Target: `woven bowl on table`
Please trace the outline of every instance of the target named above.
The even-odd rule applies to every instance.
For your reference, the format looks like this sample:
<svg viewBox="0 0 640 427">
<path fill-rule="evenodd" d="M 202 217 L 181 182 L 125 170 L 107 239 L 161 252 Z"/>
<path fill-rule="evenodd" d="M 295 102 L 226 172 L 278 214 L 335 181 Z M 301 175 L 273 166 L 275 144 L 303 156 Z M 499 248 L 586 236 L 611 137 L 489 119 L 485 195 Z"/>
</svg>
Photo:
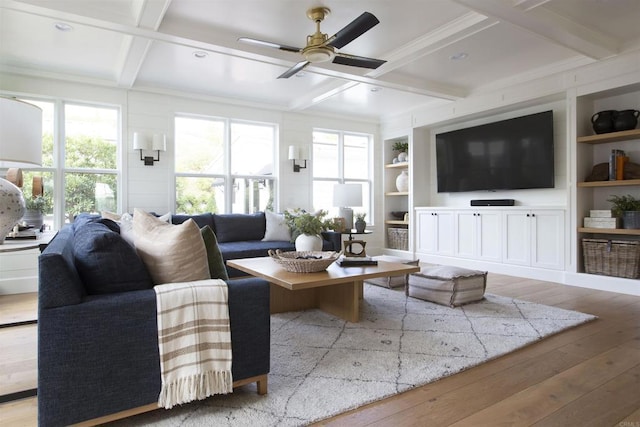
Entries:
<svg viewBox="0 0 640 427">
<path fill-rule="evenodd" d="M 339 258 L 342 252 L 328 251 L 302 251 L 286 252 L 269 250 L 269 255 L 272 259 L 283 267 L 287 271 L 297 273 L 306 273 L 319 272 L 324 270 Z"/>
</svg>

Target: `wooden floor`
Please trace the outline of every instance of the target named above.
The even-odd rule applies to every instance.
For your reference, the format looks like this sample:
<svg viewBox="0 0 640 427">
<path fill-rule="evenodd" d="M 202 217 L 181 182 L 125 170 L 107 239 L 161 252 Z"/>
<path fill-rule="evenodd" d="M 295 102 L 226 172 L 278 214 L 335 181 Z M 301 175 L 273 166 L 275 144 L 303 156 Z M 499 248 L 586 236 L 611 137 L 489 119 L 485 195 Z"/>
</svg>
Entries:
<svg viewBox="0 0 640 427">
<path fill-rule="evenodd" d="M 317 424 L 331 426 L 599 426 L 640 427 L 640 297 L 567 286 L 546 282 L 489 274 L 488 292 L 597 315 L 598 320 L 554 336 L 515 352 L 450 377 L 338 416 Z M 4 389 L 6 381 L 34 385 L 36 381 L 35 363 L 34 326 L 21 326 L 22 330 L 8 336 L 0 335 L 0 379 Z M 36 397 L 0 404 L 0 426 L 36 426 Z M 33 368 L 16 368 L 14 360 L 27 360 Z M 5 312 L 4 297 L 0 297 L 0 325 Z"/>
</svg>

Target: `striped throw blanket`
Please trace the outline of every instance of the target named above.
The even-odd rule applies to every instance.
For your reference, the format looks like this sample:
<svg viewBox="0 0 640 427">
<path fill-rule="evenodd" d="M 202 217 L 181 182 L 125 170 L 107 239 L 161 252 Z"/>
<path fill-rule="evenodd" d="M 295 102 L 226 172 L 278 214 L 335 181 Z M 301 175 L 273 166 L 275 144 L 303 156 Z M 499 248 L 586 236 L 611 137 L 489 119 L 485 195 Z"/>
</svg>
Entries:
<svg viewBox="0 0 640 427">
<path fill-rule="evenodd" d="M 166 284 L 156 286 L 158 336 L 162 386 L 157 405 L 169 409 L 175 405 L 203 399 L 214 394 L 224 394 L 233 392 L 231 368 L 231 338 L 228 309 L 228 290 L 225 282 L 218 279 Z"/>
</svg>

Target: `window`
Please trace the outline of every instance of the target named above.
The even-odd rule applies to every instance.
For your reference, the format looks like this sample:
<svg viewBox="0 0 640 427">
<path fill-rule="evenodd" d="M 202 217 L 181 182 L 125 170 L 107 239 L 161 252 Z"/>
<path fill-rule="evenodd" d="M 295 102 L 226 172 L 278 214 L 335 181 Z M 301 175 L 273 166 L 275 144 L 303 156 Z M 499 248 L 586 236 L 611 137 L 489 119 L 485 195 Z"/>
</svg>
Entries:
<svg viewBox="0 0 640 427">
<path fill-rule="evenodd" d="M 275 182 L 273 175 L 277 129 L 275 125 L 234 121 L 224 119 L 177 116 L 175 120 L 176 166 L 176 212 L 191 214 L 206 212 L 223 213 L 248 213 L 273 209 Z"/>
<path fill-rule="evenodd" d="M 339 207 L 333 206 L 333 186 L 338 183 L 356 183 L 362 185 L 362 192 L 363 206 L 351 206 L 355 212 L 363 212 L 367 214 L 367 222 L 372 224 L 373 220 L 371 215 L 372 161 L 372 135 L 323 130 L 314 130 L 313 135 L 313 204 L 316 209 L 322 208 L 329 211 L 330 216 L 337 216 Z"/>
<path fill-rule="evenodd" d="M 117 211 L 118 167 L 117 155 L 119 127 L 119 109 L 83 105 L 65 104 L 64 109 L 64 131 L 65 135 L 64 150 L 64 210 L 66 219 L 70 221 L 74 216 L 82 212 L 98 213 L 102 211 Z"/>
<path fill-rule="evenodd" d="M 99 212 L 103 210 L 117 211 L 118 202 L 117 198 L 119 174 L 118 160 L 117 160 L 120 126 L 120 113 L 119 108 L 72 104 L 59 101 L 23 100 L 42 108 L 43 116 L 42 168 L 25 168 L 23 192 L 27 199 L 32 197 L 34 183 L 41 181 L 45 200 L 44 218 L 46 224 L 53 228 L 58 228 L 65 222 L 70 222 L 76 214 L 83 212 Z"/>
</svg>

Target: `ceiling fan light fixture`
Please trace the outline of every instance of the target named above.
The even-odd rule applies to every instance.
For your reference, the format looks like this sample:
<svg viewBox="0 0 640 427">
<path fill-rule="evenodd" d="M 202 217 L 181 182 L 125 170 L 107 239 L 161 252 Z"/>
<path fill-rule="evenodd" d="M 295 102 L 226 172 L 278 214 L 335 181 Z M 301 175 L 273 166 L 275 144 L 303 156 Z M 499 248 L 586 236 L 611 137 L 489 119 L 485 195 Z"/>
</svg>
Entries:
<svg viewBox="0 0 640 427">
<path fill-rule="evenodd" d="M 306 60 L 312 63 L 318 63 L 331 61 L 335 57 L 335 53 L 331 47 L 325 46 L 309 46 L 304 48 L 302 53 Z"/>
</svg>

